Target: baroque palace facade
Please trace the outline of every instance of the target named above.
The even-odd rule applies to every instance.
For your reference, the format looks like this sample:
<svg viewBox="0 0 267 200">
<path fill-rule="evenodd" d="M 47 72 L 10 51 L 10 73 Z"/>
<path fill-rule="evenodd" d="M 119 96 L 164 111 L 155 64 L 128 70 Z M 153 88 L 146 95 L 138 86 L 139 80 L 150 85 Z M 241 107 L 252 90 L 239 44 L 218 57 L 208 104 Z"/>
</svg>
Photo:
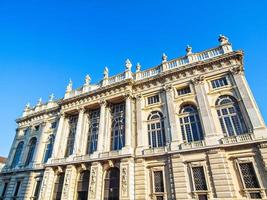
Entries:
<svg viewBox="0 0 267 200">
<path fill-rule="evenodd" d="M 195 199 L 204 200 L 208 199 L 229 200 L 254 199 L 266 199 L 267 177 L 267 131 L 263 119 L 244 75 L 243 60 L 243 51 L 233 51 L 227 37 L 220 35 L 219 46 L 199 53 L 193 53 L 190 45 L 186 49 L 186 56 L 169 61 L 164 53 L 160 65 L 143 71 L 138 63 L 134 74 L 131 69 L 133 64 L 127 59 L 125 66 L 125 71 L 121 74 L 109 77 L 109 70 L 105 67 L 103 80 L 94 85 L 90 83 L 90 76 L 86 76 L 84 85 L 78 89 L 72 89 L 72 81 L 67 87 L 64 98 L 55 101 L 52 95 L 47 103 L 38 102 L 34 107 L 26 106 L 22 116 L 17 121 L 16 135 L 6 164 L 0 174 L 0 199 L 73 200 L 140 200 Z"/>
</svg>

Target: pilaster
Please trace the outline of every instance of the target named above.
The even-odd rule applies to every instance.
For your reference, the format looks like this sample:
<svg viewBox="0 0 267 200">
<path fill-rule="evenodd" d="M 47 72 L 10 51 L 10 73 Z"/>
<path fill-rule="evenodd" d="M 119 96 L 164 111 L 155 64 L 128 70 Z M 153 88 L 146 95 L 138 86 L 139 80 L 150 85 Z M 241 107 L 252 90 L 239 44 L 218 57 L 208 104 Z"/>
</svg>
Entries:
<svg viewBox="0 0 267 200">
<path fill-rule="evenodd" d="M 46 167 L 44 174 L 41 187 L 40 190 L 39 196 L 38 200 L 50 200 L 52 198 L 52 194 L 55 178 L 55 173 L 52 168 L 48 167 L 47 169 Z"/>
<path fill-rule="evenodd" d="M 121 162 L 120 165 L 120 199 L 123 200 L 134 200 L 134 184 L 135 180 L 134 169 L 134 160 L 132 159 L 128 159 L 126 160 Z"/>
<path fill-rule="evenodd" d="M 82 144 L 88 140 L 83 140 L 83 138 L 82 138 L 84 134 L 84 123 L 85 119 L 84 115 L 85 111 L 85 108 L 80 108 L 79 110 L 79 114 L 78 119 L 76 132 L 75 137 L 74 150 L 73 155 L 82 155 L 82 151 L 84 144 Z"/>
<path fill-rule="evenodd" d="M 102 198 L 103 177 L 103 168 L 101 164 L 102 163 L 94 162 L 96 163 L 92 163 L 90 173 L 90 178 L 88 200 L 101 200 Z"/>
<path fill-rule="evenodd" d="M 65 175 L 63 189 L 62 193 L 61 200 L 67 200 L 74 199 L 75 195 L 75 188 L 77 176 L 77 170 L 74 165 L 70 165 L 66 167 Z"/>
</svg>

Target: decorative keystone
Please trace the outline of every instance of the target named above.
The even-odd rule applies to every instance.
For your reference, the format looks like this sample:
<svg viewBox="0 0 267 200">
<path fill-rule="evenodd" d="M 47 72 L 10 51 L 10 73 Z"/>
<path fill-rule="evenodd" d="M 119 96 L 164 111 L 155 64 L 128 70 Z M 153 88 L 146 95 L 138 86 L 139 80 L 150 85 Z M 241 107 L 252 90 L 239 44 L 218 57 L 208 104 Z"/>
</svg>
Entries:
<svg viewBox="0 0 267 200">
<path fill-rule="evenodd" d="M 191 55 L 192 53 L 192 47 L 189 45 L 187 45 L 186 50 L 186 55 Z"/>
<path fill-rule="evenodd" d="M 162 62 L 167 62 L 167 56 L 164 52 L 162 55 Z"/>
<path fill-rule="evenodd" d="M 125 64 L 126 70 L 131 71 L 132 64 L 129 59 L 126 59 Z"/>
</svg>

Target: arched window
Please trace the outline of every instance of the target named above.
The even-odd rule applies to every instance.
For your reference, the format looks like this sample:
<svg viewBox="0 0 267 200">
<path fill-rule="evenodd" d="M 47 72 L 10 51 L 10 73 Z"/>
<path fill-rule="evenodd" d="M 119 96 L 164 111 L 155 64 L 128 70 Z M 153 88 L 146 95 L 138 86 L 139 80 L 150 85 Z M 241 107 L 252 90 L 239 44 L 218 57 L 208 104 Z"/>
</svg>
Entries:
<svg viewBox="0 0 267 200">
<path fill-rule="evenodd" d="M 111 141 L 111 150 L 119 150 L 123 147 L 125 146 L 125 104 L 123 103 L 119 104 L 116 104 L 112 106 L 112 110 L 111 114 L 112 116 L 112 124 Z"/>
<path fill-rule="evenodd" d="M 165 146 L 166 142 L 164 124 L 163 114 L 157 111 L 154 111 L 149 115 L 148 120 L 148 134 L 149 146 L 152 148 L 156 147 L 160 147 Z"/>
<path fill-rule="evenodd" d="M 54 135 L 50 135 L 48 139 L 48 141 L 46 145 L 46 148 L 44 158 L 44 163 L 46 163 L 49 158 L 50 158 L 52 154 L 53 148 L 55 137 Z"/>
<path fill-rule="evenodd" d="M 28 166 L 32 161 L 36 145 L 37 140 L 35 137 L 31 139 L 29 143 L 29 147 L 28 154 L 26 159 L 25 166 Z"/>
<path fill-rule="evenodd" d="M 24 144 L 24 143 L 22 140 L 17 146 L 13 159 L 11 166 L 11 168 L 13 168 L 17 166 L 19 162 L 22 152 Z"/>
<path fill-rule="evenodd" d="M 64 181 L 65 173 L 63 172 L 64 173 L 59 173 L 56 178 L 54 185 L 53 196 L 53 200 L 60 200 L 61 198 L 62 192 Z"/>
<path fill-rule="evenodd" d="M 104 181 L 104 200 L 115 200 L 119 199 L 120 183 L 120 170 L 118 168 L 114 167 L 115 168 L 110 168 L 107 172 Z"/>
<path fill-rule="evenodd" d="M 69 119 L 69 133 L 68 137 L 66 150 L 65 157 L 67 157 L 73 154 L 75 138 L 77 125 L 78 119 L 78 115 L 74 115 L 76 116 L 71 116 Z"/>
<path fill-rule="evenodd" d="M 237 102 L 234 98 L 230 96 L 225 95 L 219 97 L 216 102 L 216 106 L 217 112 L 221 126 L 223 133 L 227 136 L 239 135 L 247 132 L 247 128 L 245 122 L 241 113 L 240 108 Z"/>
<path fill-rule="evenodd" d="M 185 142 L 189 142 L 203 140 L 203 132 L 199 116 L 198 112 L 195 106 L 190 105 L 186 105 L 181 108 L 179 117 L 182 135 L 183 139 Z"/>
<path fill-rule="evenodd" d="M 89 127 L 88 140 L 88 144 L 87 153 L 90 154 L 97 150 L 98 138 L 99 129 L 100 111 L 99 109 L 95 110 L 92 110 L 89 115 Z"/>
<path fill-rule="evenodd" d="M 77 194 L 78 200 L 87 200 L 88 198 L 88 191 L 90 175 L 90 171 L 88 170 L 84 170 L 86 171 L 82 171 L 80 174 L 77 186 Z"/>
</svg>

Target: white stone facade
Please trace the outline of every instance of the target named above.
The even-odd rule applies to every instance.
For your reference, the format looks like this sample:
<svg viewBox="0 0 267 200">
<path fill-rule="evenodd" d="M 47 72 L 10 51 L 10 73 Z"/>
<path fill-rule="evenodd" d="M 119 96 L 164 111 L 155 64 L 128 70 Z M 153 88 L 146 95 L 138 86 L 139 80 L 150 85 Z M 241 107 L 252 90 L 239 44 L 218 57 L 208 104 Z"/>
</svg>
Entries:
<svg viewBox="0 0 267 200">
<path fill-rule="evenodd" d="M 28 199 L 49 200 L 56 199 L 121 200 L 202 199 L 235 200 L 259 198 L 266 199 L 267 177 L 267 132 L 264 122 L 245 77 L 243 65 L 243 51 L 234 51 L 226 36 L 219 36 L 219 47 L 193 54 L 191 46 L 186 48 L 186 56 L 168 61 L 166 54 L 162 55 L 162 63 L 155 67 L 142 71 L 138 63 L 134 74 L 132 70 L 132 63 L 127 59 L 124 72 L 109 78 L 109 70 L 105 67 L 103 80 L 98 84 L 92 86 L 90 76 L 86 76 L 84 85 L 77 90 L 73 89 L 71 80 L 67 88 L 64 98 L 55 101 L 52 94 L 48 103 L 44 103 L 40 100 L 34 108 L 27 105 L 21 118 L 17 119 L 18 126 L 7 162 L 0 175 L 0 199 Z"/>
</svg>

